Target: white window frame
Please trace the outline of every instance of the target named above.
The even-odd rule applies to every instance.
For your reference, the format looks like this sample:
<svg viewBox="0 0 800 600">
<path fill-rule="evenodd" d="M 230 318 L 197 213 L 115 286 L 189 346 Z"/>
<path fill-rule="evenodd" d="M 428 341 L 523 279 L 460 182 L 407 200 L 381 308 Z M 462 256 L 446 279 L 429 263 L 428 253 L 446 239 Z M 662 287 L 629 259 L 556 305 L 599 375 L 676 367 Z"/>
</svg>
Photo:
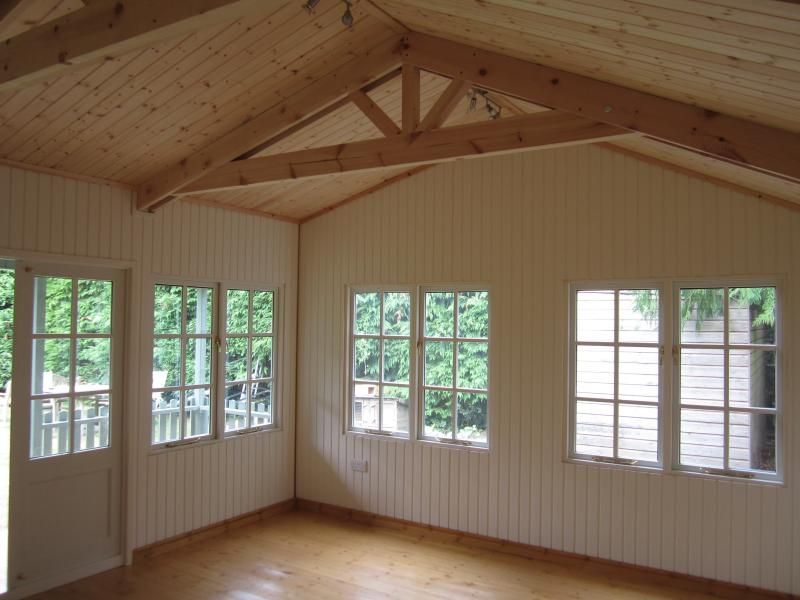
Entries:
<svg viewBox="0 0 800 600">
<path fill-rule="evenodd" d="M 148 433 L 148 444 L 151 450 L 176 447 L 214 439 L 218 430 L 217 405 L 217 388 L 219 361 L 219 343 L 220 335 L 219 310 L 220 286 L 218 282 L 166 277 L 154 277 L 148 288 L 149 300 L 148 322 L 149 358 L 147 373 L 149 396 L 148 421 L 150 425 L 147 429 Z M 212 290 L 212 309 L 210 338 L 212 345 L 209 390 L 210 415 L 209 434 L 185 438 L 183 418 L 186 403 L 180 402 L 179 429 L 182 435 L 177 439 L 164 442 L 153 442 L 152 403 L 152 394 L 167 387 L 177 389 L 180 393 L 190 389 L 198 389 L 208 387 L 203 384 L 187 386 L 183 384 L 186 341 L 195 337 L 206 337 L 197 335 L 193 336 L 183 333 L 186 323 L 186 314 L 181 307 L 181 334 L 154 334 L 155 289 L 157 285 L 176 286 L 182 287 L 182 303 L 184 303 L 187 288 L 207 288 Z M 156 388 L 152 385 L 152 372 L 155 342 L 159 338 L 175 338 L 181 341 L 181 385 Z"/>
<path fill-rule="evenodd" d="M 782 431 L 784 419 L 782 401 L 783 378 L 782 373 L 783 356 L 782 339 L 783 322 L 782 307 L 782 281 L 777 278 L 741 278 L 737 277 L 723 278 L 710 278 L 684 279 L 674 281 L 672 290 L 673 316 L 672 351 L 673 359 L 672 454 L 672 469 L 679 472 L 694 473 L 730 478 L 779 482 L 783 482 L 783 438 Z M 775 409 L 753 407 L 729 407 L 730 369 L 729 353 L 731 349 L 748 350 L 767 350 L 776 352 L 775 363 Z M 775 344 L 731 344 L 729 340 L 729 289 L 738 287 L 774 287 L 776 299 L 775 314 Z M 737 469 L 728 466 L 729 455 L 729 417 L 731 412 L 740 412 L 752 414 L 775 414 L 775 472 Z M 723 350 L 724 358 L 723 407 L 681 405 L 681 350 L 685 348 L 705 348 Z M 705 410 L 723 413 L 723 469 L 681 464 L 681 408 Z M 723 342 L 702 344 L 693 343 L 681 344 L 680 317 L 680 289 L 704 289 L 723 288 L 724 323 Z"/>
<path fill-rule="evenodd" d="M 493 295 L 491 287 L 486 284 L 476 285 L 452 284 L 450 285 L 434 285 L 420 286 L 418 293 L 418 302 L 417 353 L 417 371 L 419 375 L 417 385 L 418 392 L 417 405 L 417 440 L 450 446 L 489 449 L 491 442 L 491 418 L 492 328 L 492 311 Z M 457 395 L 460 392 L 487 394 L 486 442 L 481 442 L 457 439 Z M 458 387 L 456 366 L 458 358 L 458 342 L 478 342 L 487 344 L 487 383 L 486 390 L 475 390 Z M 458 338 L 458 293 L 487 291 L 489 299 L 487 338 Z M 449 390 L 453 394 L 452 405 L 453 432 L 451 438 L 425 436 L 424 411 L 425 389 Z M 426 303 L 426 294 L 430 292 L 454 293 L 454 329 L 452 338 L 429 338 L 425 335 Z M 446 388 L 439 386 L 426 386 L 425 381 L 425 345 L 427 341 L 453 343 L 453 385 Z"/>
<path fill-rule="evenodd" d="M 279 378 L 280 328 L 279 309 L 280 295 L 279 288 L 275 286 L 259 285 L 251 283 L 223 282 L 220 286 L 218 316 L 220 323 L 219 335 L 220 345 L 218 372 L 218 397 L 225 399 L 227 343 L 229 337 L 244 338 L 248 340 L 247 371 L 248 375 L 247 384 L 256 381 L 270 381 L 272 385 L 272 396 L 271 401 L 272 423 L 248 427 L 230 431 L 225 431 L 225 404 L 220 401 L 218 427 L 222 436 L 228 438 L 251 433 L 279 429 Z M 240 290 L 247 291 L 250 299 L 255 292 L 268 292 L 273 294 L 272 332 L 268 334 L 251 332 L 253 315 L 252 302 L 248 300 L 248 332 L 244 334 L 229 334 L 227 330 L 227 298 L 229 290 Z M 272 337 L 272 366 L 270 378 L 253 380 L 250 376 L 251 344 L 252 338 Z M 250 423 L 252 408 L 248 393 L 247 422 Z"/>
<path fill-rule="evenodd" d="M 783 400 L 786 385 L 782 374 L 787 355 L 783 342 L 784 321 L 783 306 L 784 281 L 782 276 L 768 276 L 759 277 L 735 276 L 725 277 L 661 278 L 653 280 L 605 280 L 568 282 L 567 287 L 569 312 L 567 350 L 567 408 L 565 422 L 564 460 L 571 463 L 590 464 L 602 467 L 650 471 L 722 480 L 745 480 L 766 484 L 784 484 L 785 465 L 784 428 L 789 418 Z M 775 345 L 728 344 L 725 337 L 726 348 L 743 349 L 753 348 L 774 350 L 776 354 L 776 392 L 775 409 L 760 410 L 733 408 L 734 412 L 770 413 L 776 415 L 775 448 L 776 473 L 753 470 L 719 469 L 680 464 L 680 317 L 680 289 L 685 288 L 729 288 L 733 287 L 774 287 L 776 291 Z M 660 376 L 659 445 L 660 464 L 654 465 L 604 459 L 596 460 L 574 452 L 575 438 L 575 395 L 577 308 L 575 300 L 577 291 L 592 289 L 660 289 L 660 331 L 663 357 L 671 356 L 673 360 L 662 359 Z M 726 398 L 728 385 L 728 372 L 726 368 L 725 377 Z M 727 440 L 728 432 L 726 417 L 724 440 Z M 727 333 L 729 325 L 726 318 L 725 329 Z M 724 300 L 727 314 L 727 295 Z M 696 344 L 685 344 L 690 348 Z"/>
<path fill-rule="evenodd" d="M 664 465 L 664 451 L 666 406 L 664 357 L 667 344 L 665 318 L 667 311 L 663 282 L 648 280 L 633 280 L 631 281 L 608 281 L 574 282 L 569 285 L 568 398 L 567 458 L 571 460 L 621 465 L 643 469 L 661 469 Z M 658 420 L 657 458 L 655 462 L 635 460 L 618 457 L 619 404 L 653 406 L 653 403 L 639 401 L 619 400 L 619 351 L 621 347 L 638 347 L 657 348 L 659 353 L 658 396 L 657 408 Z M 623 290 L 657 290 L 659 294 L 659 308 L 658 343 L 619 342 L 620 325 L 619 320 L 619 292 Z M 613 457 L 599 456 L 580 453 L 576 450 L 577 432 L 576 418 L 578 400 L 584 401 L 611 402 L 614 407 L 614 417 L 613 432 L 614 438 Z M 577 370 L 577 350 L 579 345 L 614 348 L 614 400 L 602 400 L 587 398 L 578 398 L 576 392 Z M 577 294 L 582 291 L 599 291 L 601 290 L 614 291 L 614 342 L 578 342 L 577 337 Z"/>
<path fill-rule="evenodd" d="M 416 398 L 416 362 L 415 357 L 416 345 L 416 312 L 417 292 L 414 286 L 373 285 L 375 286 L 348 286 L 347 291 L 347 322 L 346 367 L 345 422 L 347 432 L 382 436 L 406 440 L 410 439 L 414 429 Z M 383 296 L 387 293 L 407 293 L 410 299 L 409 350 L 409 380 L 407 385 L 390 382 L 383 384 L 383 344 L 385 340 L 406 339 L 406 336 L 387 335 L 383 333 Z M 356 339 L 380 339 L 379 386 L 379 429 L 356 427 L 353 423 L 355 386 L 357 382 L 354 375 L 354 352 Z M 409 387 L 409 432 L 397 432 L 382 429 L 383 398 L 382 391 L 385 384 L 391 387 Z M 355 334 L 355 298 L 357 294 L 369 294 L 380 293 L 381 329 L 378 334 Z"/>
</svg>

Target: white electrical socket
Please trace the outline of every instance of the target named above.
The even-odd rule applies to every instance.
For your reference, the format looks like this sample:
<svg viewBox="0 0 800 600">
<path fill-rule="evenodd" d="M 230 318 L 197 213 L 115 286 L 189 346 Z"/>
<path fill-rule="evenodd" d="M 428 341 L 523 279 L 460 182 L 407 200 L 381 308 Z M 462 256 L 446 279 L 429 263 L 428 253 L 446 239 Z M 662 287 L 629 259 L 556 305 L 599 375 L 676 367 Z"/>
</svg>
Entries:
<svg viewBox="0 0 800 600">
<path fill-rule="evenodd" d="M 364 460 L 352 459 L 350 462 L 351 468 L 353 471 L 364 472 L 368 472 L 368 461 Z"/>
</svg>

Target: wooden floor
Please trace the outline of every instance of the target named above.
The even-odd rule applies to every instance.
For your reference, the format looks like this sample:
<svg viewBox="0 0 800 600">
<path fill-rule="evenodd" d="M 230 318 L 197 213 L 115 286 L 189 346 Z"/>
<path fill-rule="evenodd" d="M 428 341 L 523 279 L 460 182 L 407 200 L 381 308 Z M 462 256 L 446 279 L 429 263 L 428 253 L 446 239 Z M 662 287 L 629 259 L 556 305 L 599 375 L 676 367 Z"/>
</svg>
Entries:
<svg viewBox="0 0 800 600">
<path fill-rule="evenodd" d="M 698 599 L 719 597 L 690 591 L 664 582 L 671 578 L 575 559 L 571 564 L 531 559 L 444 542 L 433 536 L 376 528 L 311 512 L 290 512 L 157 556 L 138 561 L 133 567 L 118 568 L 36 596 L 40 599 L 194 599 L 226 598 L 240 600 L 267 598 L 394 598 L 573 599 Z"/>
</svg>

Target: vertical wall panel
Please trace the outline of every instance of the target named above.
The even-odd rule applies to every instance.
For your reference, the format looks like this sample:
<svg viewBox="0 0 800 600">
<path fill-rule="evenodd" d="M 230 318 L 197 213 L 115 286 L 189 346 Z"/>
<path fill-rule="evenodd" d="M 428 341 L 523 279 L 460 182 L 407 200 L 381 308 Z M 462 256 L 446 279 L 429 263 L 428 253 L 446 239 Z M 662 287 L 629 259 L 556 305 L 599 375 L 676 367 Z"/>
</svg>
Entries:
<svg viewBox="0 0 800 600">
<path fill-rule="evenodd" d="M 800 268 L 800 215 L 696 179 L 597 148 L 585 147 L 447 163 L 302 226 L 300 277 L 298 491 L 300 497 L 537 545 L 800 594 L 800 517 L 793 514 L 800 503 L 800 444 L 791 443 L 800 433 L 800 412 L 792 407 L 794 344 L 800 333 L 796 311 Z M 680 475 L 644 474 L 601 466 L 579 466 L 563 463 L 567 382 L 567 281 L 583 279 L 748 275 L 760 273 L 785 276 L 784 346 L 785 414 L 783 434 L 786 468 L 786 486 L 721 481 Z M 350 284 L 392 283 L 483 282 L 492 285 L 491 449 L 488 453 L 344 435 L 345 287 Z M 369 473 L 353 473 L 349 468 L 350 457 L 369 460 Z"/>
<path fill-rule="evenodd" d="M 129 309 L 138 313 L 149 304 L 149 281 L 159 276 L 184 277 L 212 281 L 235 280 L 281 286 L 280 308 L 284 318 L 281 324 L 278 384 L 282 393 L 281 430 L 151 454 L 149 450 L 149 368 L 136 358 L 149 353 L 143 348 L 133 348 L 132 364 L 139 394 L 125 400 L 128 414 L 138 419 L 134 447 L 132 548 L 148 544 L 285 500 L 294 496 L 294 410 L 297 292 L 298 226 L 175 201 L 153 216 L 132 211 L 133 194 L 125 190 L 0 166 L 0 249 L 33 251 L 93 259 L 119 259 L 136 263 L 143 278 L 134 284 L 141 297 L 132 297 Z"/>
</svg>

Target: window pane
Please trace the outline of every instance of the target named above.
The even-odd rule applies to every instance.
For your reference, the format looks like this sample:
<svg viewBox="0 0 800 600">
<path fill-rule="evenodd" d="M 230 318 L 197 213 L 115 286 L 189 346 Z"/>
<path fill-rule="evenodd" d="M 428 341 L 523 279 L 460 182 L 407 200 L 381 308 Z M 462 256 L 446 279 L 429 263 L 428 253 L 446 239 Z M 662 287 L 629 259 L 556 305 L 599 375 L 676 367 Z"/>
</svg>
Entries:
<svg viewBox="0 0 800 600">
<path fill-rule="evenodd" d="M 476 291 L 474 292 L 459 292 L 458 297 L 458 336 L 466 338 L 488 338 L 489 328 L 489 316 L 488 291 Z"/>
<path fill-rule="evenodd" d="M 246 290 L 228 290 L 227 295 L 226 320 L 226 332 L 230 334 L 235 333 L 243 334 L 248 332 L 248 326 L 249 292 Z"/>
<path fill-rule="evenodd" d="M 433 390 L 425 390 L 424 405 L 425 409 L 424 424 L 424 435 L 432 437 L 439 437 L 452 438 L 452 395 L 449 391 Z"/>
<path fill-rule="evenodd" d="M 633 405 L 621 403 L 619 409 L 618 456 L 627 459 L 654 462 L 658 462 L 658 406 L 651 406 Z"/>
<path fill-rule="evenodd" d="M 659 343 L 659 316 L 660 312 L 659 297 L 659 291 L 655 289 L 644 289 L 640 290 L 619 290 L 619 341 L 624 342 Z"/>
<path fill-rule="evenodd" d="M 353 426 L 358 428 L 371 429 L 379 429 L 379 384 L 374 384 L 354 383 L 353 402 Z"/>
<path fill-rule="evenodd" d="M 724 351 L 713 349 L 689 349 L 683 348 L 681 352 L 680 377 L 681 382 L 681 403 L 686 404 L 714 406 L 722 406 L 724 401 Z"/>
<path fill-rule="evenodd" d="M 729 354 L 729 404 L 733 407 L 747 407 L 776 408 L 776 351 L 748 350 L 731 350 Z"/>
<path fill-rule="evenodd" d="M 729 339 L 731 343 L 758 344 L 775 344 L 776 302 L 776 289 L 772 287 L 761 287 L 759 288 L 730 288 L 729 293 Z"/>
<path fill-rule="evenodd" d="M 425 329 L 425 335 L 429 337 L 454 337 L 454 294 L 450 292 L 429 292 L 425 294 L 426 299 L 425 314 L 426 318 Z"/>
<path fill-rule="evenodd" d="M 253 294 L 253 316 L 252 331 L 255 333 L 272 333 L 274 304 L 274 294 L 270 291 L 255 291 Z"/>
<path fill-rule="evenodd" d="M 112 295 L 112 285 L 111 281 L 91 280 L 78 280 L 78 314 L 77 325 L 79 333 L 111 333 Z"/>
<path fill-rule="evenodd" d="M 152 408 L 152 443 L 156 444 L 174 441 L 180 438 L 180 392 L 173 390 L 171 391 L 159 392 L 153 393 Z"/>
<path fill-rule="evenodd" d="M 355 340 L 354 351 L 354 378 L 362 380 L 378 381 L 380 373 L 379 365 L 380 361 L 380 340 L 376 339 L 368 339 L 362 338 Z"/>
<path fill-rule="evenodd" d="M 210 388 L 199 388 L 201 389 L 185 390 L 184 431 L 184 438 L 201 436 L 210 434 L 211 421 L 210 414 Z"/>
<path fill-rule="evenodd" d="M 384 334 L 389 335 L 395 335 L 410 336 L 410 323 L 411 303 L 410 294 L 405 292 L 390 292 L 384 294 Z"/>
<path fill-rule="evenodd" d="M 272 424 L 272 382 L 261 381 L 251 384 L 251 427 L 257 427 Z"/>
<path fill-rule="evenodd" d="M 36 277 L 34 283 L 35 302 L 34 307 L 34 333 L 70 333 L 72 329 L 72 280 L 67 278 L 49 277 Z"/>
<path fill-rule="evenodd" d="M 248 340 L 244 337 L 232 337 L 227 339 L 226 346 L 226 381 L 245 381 L 247 378 L 247 358 Z"/>
<path fill-rule="evenodd" d="M 586 346 L 578 345 L 577 350 L 576 395 L 583 398 L 614 399 L 614 348 L 601 346 Z"/>
<path fill-rule="evenodd" d="M 681 343 L 709 343 L 722 344 L 724 340 L 724 323 L 723 319 L 724 303 L 724 288 L 700 288 L 696 289 L 680 289 Z"/>
<path fill-rule="evenodd" d="M 159 284 L 155 286 L 154 295 L 154 333 L 159 334 L 177 334 L 181 333 L 182 314 L 182 286 L 165 285 Z"/>
<path fill-rule="evenodd" d="M 211 370 L 212 342 L 211 338 L 195 338 L 186 340 L 185 373 L 185 385 L 195 385 L 210 384 L 211 380 Z"/>
<path fill-rule="evenodd" d="M 210 334 L 212 331 L 213 313 L 213 290 L 209 288 L 203 288 L 189 287 L 187 290 L 187 317 L 186 334 Z"/>
<path fill-rule="evenodd" d="M 252 341 L 251 370 L 250 379 L 264 379 L 272 377 L 272 347 L 273 341 L 272 337 L 253 337 Z"/>
<path fill-rule="evenodd" d="M 578 401 L 576 405 L 575 428 L 575 451 L 580 454 L 596 456 L 614 457 L 614 405 L 609 402 Z"/>
<path fill-rule="evenodd" d="M 68 453 L 70 451 L 69 420 L 70 400 L 66 398 L 54 399 L 32 400 L 31 405 L 31 424 L 30 457 L 35 458 Z"/>
<path fill-rule="evenodd" d="M 384 351 L 384 368 L 383 381 L 388 382 L 408 383 L 409 379 L 410 357 L 410 341 L 406 339 L 398 340 L 385 339 L 383 343 Z"/>
<path fill-rule="evenodd" d="M 614 300 L 615 294 L 613 290 L 582 290 L 577 292 L 577 341 L 606 342 L 613 342 L 615 325 Z"/>
<path fill-rule="evenodd" d="M 171 387 L 180 385 L 180 340 L 174 338 L 158 339 L 154 339 L 153 358 L 153 388 Z"/>
<path fill-rule="evenodd" d="M 32 394 L 65 393 L 70 391 L 70 372 L 71 358 L 70 353 L 71 339 L 38 339 L 33 341 Z"/>
<path fill-rule="evenodd" d="M 408 433 L 409 429 L 409 389 L 405 387 L 391 386 L 385 386 L 383 389 L 383 417 L 382 430 L 403 433 Z"/>
<path fill-rule="evenodd" d="M 354 333 L 378 335 L 380 332 L 380 293 L 357 293 L 354 297 L 355 308 L 354 329 Z"/>
<path fill-rule="evenodd" d="M 425 341 L 425 375 L 424 380 L 426 385 L 442 386 L 447 387 L 453 386 L 453 342 L 439 342 Z"/>
<path fill-rule="evenodd" d="M 729 468 L 745 470 L 755 470 L 775 472 L 776 468 L 776 418 L 774 414 L 755 414 L 731 412 L 729 423 Z"/>
<path fill-rule="evenodd" d="M 111 340 L 107 338 L 82 338 L 77 340 L 77 372 L 76 391 L 86 391 L 106 389 L 110 388 L 111 354 Z"/>
<path fill-rule="evenodd" d="M 481 389 L 483 390 L 488 388 L 488 343 L 484 342 L 458 342 L 458 349 L 457 380 L 457 387 L 471 389 Z"/>
<path fill-rule="evenodd" d="M 243 383 L 239 384 L 226 385 L 225 392 L 224 412 L 225 416 L 225 432 L 241 430 L 247 427 L 247 405 L 248 401 L 247 394 L 247 390 L 248 384 Z"/>
<path fill-rule="evenodd" d="M 619 347 L 619 398 L 623 400 L 658 402 L 659 396 L 659 349 L 654 347 Z"/>
<path fill-rule="evenodd" d="M 722 411 L 681 409 L 680 460 L 683 465 L 714 468 L 724 468 L 724 454 L 724 416 Z"/>
<path fill-rule="evenodd" d="M 480 443 L 487 443 L 487 395 L 474 393 L 457 393 L 457 439 L 462 440 Z"/>
<path fill-rule="evenodd" d="M 74 429 L 75 451 L 81 451 L 109 447 L 109 428 L 110 398 L 108 394 L 93 396 L 76 398 L 73 418 Z"/>
</svg>

